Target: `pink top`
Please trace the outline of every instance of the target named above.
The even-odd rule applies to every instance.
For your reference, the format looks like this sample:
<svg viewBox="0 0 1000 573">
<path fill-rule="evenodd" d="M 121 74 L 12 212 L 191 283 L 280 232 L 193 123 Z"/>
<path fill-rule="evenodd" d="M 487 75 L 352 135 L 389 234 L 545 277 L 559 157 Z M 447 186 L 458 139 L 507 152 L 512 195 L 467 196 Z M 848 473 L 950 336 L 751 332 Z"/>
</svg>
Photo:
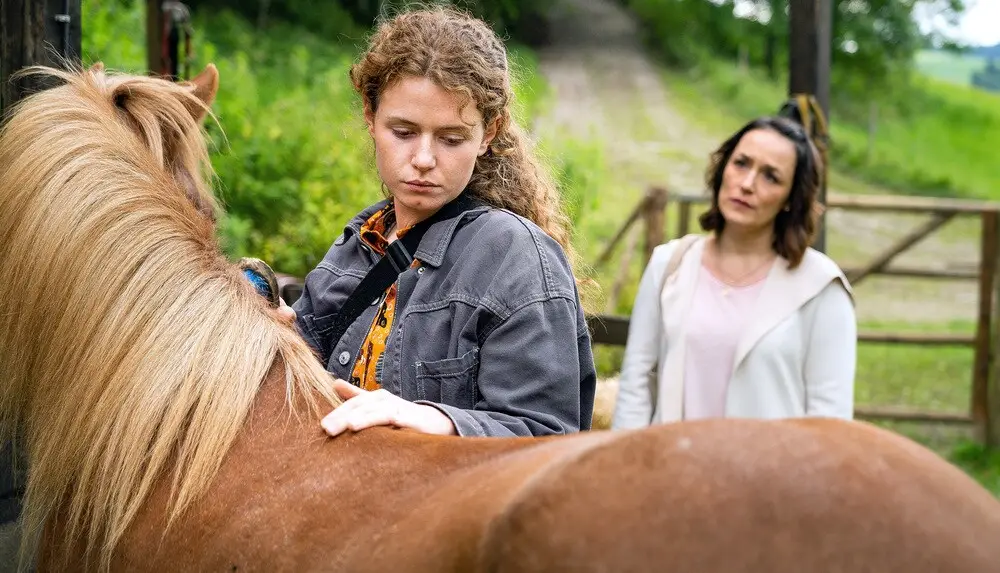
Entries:
<svg viewBox="0 0 1000 573">
<path fill-rule="evenodd" d="M 751 313 L 764 282 L 764 278 L 750 285 L 737 287 L 729 286 L 717 278 L 702 264 L 699 273 L 688 320 L 685 354 L 683 419 L 721 417 L 725 415 L 727 390 L 732 373 L 735 351 L 746 321 Z"/>
</svg>

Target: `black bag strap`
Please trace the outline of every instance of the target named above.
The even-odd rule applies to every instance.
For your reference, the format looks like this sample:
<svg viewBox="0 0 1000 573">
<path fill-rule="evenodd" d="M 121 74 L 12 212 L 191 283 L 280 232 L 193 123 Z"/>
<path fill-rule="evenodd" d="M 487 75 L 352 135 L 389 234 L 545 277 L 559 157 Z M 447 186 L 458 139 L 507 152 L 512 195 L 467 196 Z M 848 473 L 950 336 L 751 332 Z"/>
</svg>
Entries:
<svg viewBox="0 0 1000 573">
<path fill-rule="evenodd" d="M 410 228 L 402 237 L 389 244 L 385 254 L 368 272 L 348 298 L 328 329 L 331 346 L 335 346 L 348 328 L 372 302 L 381 296 L 412 263 L 413 257 L 424 234 L 435 223 L 455 217 L 467 211 L 482 205 L 481 202 L 468 196 L 465 191 L 455 199 L 445 205 L 433 215 Z"/>
</svg>

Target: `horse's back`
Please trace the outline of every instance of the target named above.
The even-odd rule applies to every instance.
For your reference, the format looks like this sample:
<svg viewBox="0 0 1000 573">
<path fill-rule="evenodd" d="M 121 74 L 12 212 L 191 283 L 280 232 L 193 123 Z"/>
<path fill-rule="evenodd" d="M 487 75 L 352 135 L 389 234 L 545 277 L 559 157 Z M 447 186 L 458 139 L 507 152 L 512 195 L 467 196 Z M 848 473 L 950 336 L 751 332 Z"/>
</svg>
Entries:
<svg viewBox="0 0 1000 573">
<path fill-rule="evenodd" d="M 448 438 L 377 428 L 324 440 L 313 425 L 285 427 L 286 438 L 261 419 L 261 424 L 232 450 L 211 491 L 168 530 L 160 510 L 169 492 L 165 487 L 151 499 L 151 513 L 135 523 L 117 554 L 115 570 L 183 570 L 408 572 L 474 571 L 489 525 L 504 512 L 513 497 L 545 469 L 607 440 L 611 436 L 594 433 L 551 439 Z"/>
<path fill-rule="evenodd" d="M 478 569 L 486 571 L 647 571 L 670 566 L 670 570 L 715 573 L 739 571 L 776 573 L 805 571 L 898 573 L 944 571 L 983 573 L 1000 571 L 1000 502 L 954 467 L 918 445 L 866 424 L 821 420 L 770 422 L 729 420 L 667 425 L 618 435 L 537 479 L 494 521 Z"/>
<path fill-rule="evenodd" d="M 470 439 L 469 447 L 493 452 L 439 477 L 427 488 L 419 489 L 419 497 L 410 494 L 398 501 L 407 505 L 408 513 L 391 522 L 365 524 L 363 536 L 370 542 L 364 544 L 352 544 L 336 558 L 343 570 L 381 572 L 386 571 L 405 571 L 409 573 L 471 572 L 481 570 L 477 567 L 482 561 L 482 549 L 492 526 L 524 492 L 531 491 L 535 480 L 542 479 L 555 468 L 572 465 L 577 458 L 614 437 L 604 433 L 585 433 L 567 437 L 539 440 L 514 440 L 480 439 L 474 447 Z M 507 441 L 510 447 L 496 447 Z"/>
<path fill-rule="evenodd" d="M 449 439 L 377 428 L 328 440 L 315 438 L 313 429 L 291 429 L 299 446 L 290 448 L 262 424 L 255 436 L 235 447 L 211 492 L 165 533 L 161 516 L 136 523 L 117 554 L 115 570 L 398 571 L 412 573 L 456 571 L 646 571 L 669 567 L 675 571 L 720 572 L 877 571 L 884 573 L 919 571 L 996 572 L 1000 557 L 1000 503 L 954 467 L 912 442 L 864 424 L 817 420 L 772 422 L 721 420 L 656 426 L 632 432 L 593 432 L 550 439 Z M 151 508 L 162 504 L 163 497 L 153 496 Z"/>
</svg>

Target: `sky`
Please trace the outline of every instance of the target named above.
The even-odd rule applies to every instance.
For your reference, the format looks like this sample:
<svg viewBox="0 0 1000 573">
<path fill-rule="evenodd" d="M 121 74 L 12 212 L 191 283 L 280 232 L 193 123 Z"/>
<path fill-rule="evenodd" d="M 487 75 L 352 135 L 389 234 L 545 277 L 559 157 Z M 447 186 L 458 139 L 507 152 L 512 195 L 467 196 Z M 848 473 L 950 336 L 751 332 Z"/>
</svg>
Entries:
<svg viewBox="0 0 1000 573">
<path fill-rule="evenodd" d="M 1000 0 L 966 0 L 967 8 L 955 27 L 951 27 L 945 18 L 935 13 L 937 9 L 926 4 L 919 4 L 915 16 L 921 28 L 925 33 L 935 29 L 953 40 L 972 46 L 992 46 L 1000 43 Z M 752 17 L 765 23 L 770 20 L 771 15 L 766 9 L 760 14 L 760 7 L 754 2 L 746 0 L 735 0 L 734 13 L 740 17 Z M 721 5 L 724 0 L 707 0 Z"/>
<path fill-rule="evenodd" d="M 955 40 L 975 46 L 991 46 L 1000 43 L 1000 0 L 967 0 L 967 9 L 955 29 L 948 26 L 944 19 L 930 14 L 919 14 L 917 20 L 922 29 L 926 32 L 932 27 L 936 28 Z"/>
</svg>

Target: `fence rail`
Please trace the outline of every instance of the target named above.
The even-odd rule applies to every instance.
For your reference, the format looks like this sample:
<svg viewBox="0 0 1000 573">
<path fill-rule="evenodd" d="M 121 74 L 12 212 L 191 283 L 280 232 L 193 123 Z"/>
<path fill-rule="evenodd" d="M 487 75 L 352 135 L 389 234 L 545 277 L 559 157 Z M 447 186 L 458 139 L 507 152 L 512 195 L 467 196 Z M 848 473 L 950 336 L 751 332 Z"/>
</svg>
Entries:
<svg viewBox="0 0 1000 573">
<path fill-rule="evenodd" d="M 876 255 L 864 266 L 844 269 L 854 285 L 873 275 L 931 278 L 946 280 L 975 280 L 979 283 L 976 327 L 973 334 L 858 331 L 858 343 L 968 347 L 974 350 L 974 363 L 971 375 L 972 395 L 968 413 L 936 412 L 898 407 L 858 407 L 856 416 L 863 419 L 972 425 L 979 440 L 992 447 L 1000 447 L 1000 377 L 996 348 L 1000 341 L 1000 282 L 997 277 L 1000 248 L 1000 203 L 923 198 L 907 198 L 891 196 L 832 196 L 827 200 L 827 208 L 894 212 L 930 215 L 930 219 Z M 976 269 L 944 270 L 898 267 L 887 267 L 894 259 L 956 216 L 978 216 L 981 222 L 980 261 Z M 692 206 L 707 201 L 702 197 L 679 195 L 671 198 L 664 189 L 654 188 L 647 193 L 599 255 L 595 266 L 608 265 L 618 244 L 627 237 L 630 241 L 624 257 L 629 257 L 640 234 L 633 226 L 642 221 L 646 260 L 656 246 L 665 242 L 666 214 L 671 203 L 678 205 L 677 237 L 688 233 L 691 226 Z M 623 345 L 627 342 L 629 317 L 607 314 L 591 314 L 586 317 L 594 345 Z M 279 285 L 283 297 L 290 303 L 300 296 L 302 288 L 301 279 L 286 275 L 278 275 Z M 622 265 L 607 308 L 615 308 L 626 266 Z"/>
<path fill-rule="evenodd" d="M 1000 448 L 1000 366 L 997 362 L 997 347 L 1000 342 L 1000 281 L 997 276 L 1000 253 L 1000 203 L 919 197 L 830 195 L 826 204 L 827 210 L 838 209 L 875 212 L 890 212 L 928 215 L 926 220 L 877 253 L 863 266 L 843 268 L 853 286 L 873 275 L 951 280 L 974 280 L 978 282 L 978 301 L 974 333 L 968 335 L 948 333 L 877 332 L 859 331 L 858 343 L 971 347 L 974 353 L 971 381 L 971 400 L 967 414 L 914 410 L 902 408 L 857 408 L 858 417 L 869 419 L 960 424 L 972 424 L 978 440 Z M 980 261 L 977 268 L 943 270 L 907 267 L 888 267 L 891 262 L 952 219 L 959 216 L 980 218 Z M 662 188 L 651 188 L 599 255 L 595 266 L 607 265 L 620 241 L 641 221 L 644 227 L 646 260 L 656 246 L 666 241 L 666 215 L 672 202 L 677 208 L 677 237 L 691 232 L 694 204 L 707 204 L 706 196 L 672 195 Z M 625 345 L 628 333 L 628 317 L 601 314 L 588 316 L 594 344 Z M 614 288 L 607 309 L 615 308 L 620 289 Z"/>
</svg>

